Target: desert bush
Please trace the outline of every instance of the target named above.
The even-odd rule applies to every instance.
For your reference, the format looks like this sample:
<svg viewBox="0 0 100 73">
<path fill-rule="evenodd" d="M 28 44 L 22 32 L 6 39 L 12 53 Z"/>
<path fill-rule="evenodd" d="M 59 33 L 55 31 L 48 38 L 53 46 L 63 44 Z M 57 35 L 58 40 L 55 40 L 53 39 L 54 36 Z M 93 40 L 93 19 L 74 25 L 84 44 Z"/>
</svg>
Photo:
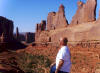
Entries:
<svg viewBox="0 0 100 73">
<path fill-rule="evenodd" d="M 41 55 L 34 55 L 23 52 L 24 53 L 19 54 L 18 59 L 17 57 L 17 62 L 20 69 L 24 71 L 26 73 L 45 73 L 46 71 L 50 71 L 48 70 L 51 63 L 51 62 L 48 58 L 48 57 Z"/>
</svg>

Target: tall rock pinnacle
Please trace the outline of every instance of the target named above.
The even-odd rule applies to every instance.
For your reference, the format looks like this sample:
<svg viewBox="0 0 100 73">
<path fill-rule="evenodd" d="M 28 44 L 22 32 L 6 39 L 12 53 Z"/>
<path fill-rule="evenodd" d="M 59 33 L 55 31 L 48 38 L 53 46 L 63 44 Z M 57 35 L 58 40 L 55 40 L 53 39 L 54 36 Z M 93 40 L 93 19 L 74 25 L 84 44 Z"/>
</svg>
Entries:
<svg viewBox="0 0 100 73">
<path fill-rule="evenodd" d="M 96 20 L 95 16 L 96 18 L 96 10 L 97 0 L 87 0 L 87 1 L 84 5 L 84 3 L 80 1 L 76 4 L 78 4 L 78 9 L 76 13 L 72 19 L 71 24 L 75 24 L 74 25 L 83 23 L 95 21 Z"/>
<path fill-rule="evenodd" d="M 51 30 L 56 29 L 67 27 L 68 23 L 68 21 L 66 19 L 64 10 L 64 6 L 61 4 L 59 8 L 58 12 L 51 12 L 48 14 L 47 21 L 47 30 Z"/>
</svg>

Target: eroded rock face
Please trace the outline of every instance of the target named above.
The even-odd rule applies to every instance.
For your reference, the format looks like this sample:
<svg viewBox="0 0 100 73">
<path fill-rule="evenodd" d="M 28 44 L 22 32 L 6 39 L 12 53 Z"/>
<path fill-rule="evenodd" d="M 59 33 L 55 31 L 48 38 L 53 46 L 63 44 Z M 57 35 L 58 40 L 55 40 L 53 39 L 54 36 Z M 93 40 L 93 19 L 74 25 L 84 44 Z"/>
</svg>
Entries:
<svg viewBox="0 0 100 73">
<path fill-rule="evenodd" d="M 4 17 L 0 16 L 0 52 L 5 51 L 9 49 L 10 49 L 14 50 L 19 49 L 27 47 L 16 39 L 14 38 L 13 34 L 13 30 L 14 26 L 13 25 L 13 21 L 10 20 Z"/>
<path fill-rule="evenodd" d="M 99 12 L 99 16 L 98 21 L 100 21 L 100 9 Z"/>
<path fill-rule="evenodd" d="M 100 9 L 99 11 L 99 19 L 100 17 Z"/>
<path fill-rule="evenodd" d="M 51 30 L 65 27 L 69 24 L 68 23 L 65 16 L 64 6 L 62 5 L 60 5 L 59 10 L 58 12 L 51 12 L 48 14 L 47 21 L 47 30 Z"/>
<path fill-rule="evenodd" d="M 88 0 L 86 1 L 88 2 L 84 3 L 80 1 L 77 3 L 78 7 L 78 9 L 75 15 L 72 20 L 71 24 L 69 26 L 69 27 L 65 28 L 62 27 L 66 27 L 64 26 L 69 24 L 67 22 L 65 19 L 64 11 L 64 7 L 65 6 L 61 5 L 58 12 L 51 12 L 48 14 L 47 23 L 47 30 L 50 30 L 48 31 L 36 33 L 38 35 L 34 36 L 37 38 L 36 41 L 38 40 L 38 42 L 59 42 L 59 38 L 62 37 L 66 37 L 70 40 L 68 41 L 78 41 L 74 43 L 78 43 L 80 41 L 87 40 L 85 41 L 90 40 L 100 40 L 100 31 L 99 33 L 100 29 L 99 30 L 100 26 L 100 25 L 98 21 L 100 21 L 100 15 L 99 13 L 99 17 L 97 21 L 94 20 L 96 20 L 95 17 L 96 8 L 97 0 Z M 62 28 L 64 29 L 59 29 L 57 28 Z M 76 25 L 78 26 L 73 26 L 74 25 Z M 70 26 L 72 25 L 72 26 L 71 28 Z M 81 24 L 79 25 L 76 24 Z M 57 30 L 54 30 L 55 29 Z"/>
<path fill-rule="evenodd" d="M 77 3 L 78 7 L 78 9 L 75 15 L 72 19 L 72 20 L 70 24 L 74 24 L 74 25 L 83 23 L 95 21 L 96 20 L 95 15 L 96 17 L 96 10 L 97 0 L 87 0 L 86 4 L 84 4 L 84 3 L 80 1 Z"/>
<path fill-rule="evenodd" d="M 41 23 L 36 25 L 36 32 L 40 32 L 46 30 L 46 21 L 44 20 L 42 20 Z"/>
<path fill-rule="evenodd" d="M 37 42 L 39 37 L 40 37 L 40 34 L 41 32 L 46 30 L 46 21 L 44 20 L 42 20 L 41 23 L 37 24 L 36 27 L 35 40 L 35 42 Z"/>
<path fill-rule="evenodd" d="M 35 33 L 27 32 L 25 36 L 26 40 L 27 43 L 31 43 L 35 41 Z"/>
<path fill-rule="evenodd" d="M 19 30 L 17 26 L 16 31 L 16 39 L 19 40 Z"/>
<path fill-rule="evenodd" d="M 0 17 L 0 41 L 3 42 L 11 40 L 9 39 L 13 37 L 13 21 L 7 19 L 1 16 Z"/>
</svg>

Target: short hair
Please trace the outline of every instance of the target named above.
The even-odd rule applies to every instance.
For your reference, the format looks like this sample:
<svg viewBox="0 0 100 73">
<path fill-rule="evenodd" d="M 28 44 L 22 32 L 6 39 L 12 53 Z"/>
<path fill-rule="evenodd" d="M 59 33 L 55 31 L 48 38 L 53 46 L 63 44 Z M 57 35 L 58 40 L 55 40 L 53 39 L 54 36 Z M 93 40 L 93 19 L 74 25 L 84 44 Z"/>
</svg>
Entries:
<svg viewBox="0 0 100 73">
<path fill-rule="evenodd" d="M 68 41 L 67 37 L 62 37 L 64 38 L 60 38 L 60 41 L 64 42 L 63 43 L 63 45 L 67 45 Z"/>
<path fill-rule="evenodd" d="M 63 41 L 64 45 L 67 45 L 68 41 L 69 40 L 65 37 L 64 36 Z"/>
</svg>

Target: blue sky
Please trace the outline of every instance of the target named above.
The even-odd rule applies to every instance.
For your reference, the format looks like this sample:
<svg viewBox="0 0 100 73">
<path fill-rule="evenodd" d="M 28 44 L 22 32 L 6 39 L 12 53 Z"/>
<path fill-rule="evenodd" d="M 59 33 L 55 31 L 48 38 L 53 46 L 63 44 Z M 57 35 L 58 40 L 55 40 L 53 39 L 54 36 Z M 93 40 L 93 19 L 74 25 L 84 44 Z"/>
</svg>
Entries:
<svg viewBox="0 0 100 73">
<path fill-rule="evenodd" d="M 54 12 L 58 11 L 58 9 L 61 3 L 62 4 L 65 6 L 65 14 L 68 21 L 70 24 L 70 22 L 72 18 L 76 12 L 77 8 L 77 1 L 78 1 L 80 0 L 0 0 L 0 16 L 3 16 L 14 21 L 14 30 L 15 32 L 15 28 L 18 27 L 19 27 L 19 31 L 22 32 L 35 32 L 35 29 L 36 23 L 40 23 L 42 19 L 43 20 L 46 20 L 49 12 L 56 11 Z M 97 11 L 96 9 L 97 16 L 95 17 L 99 18 L 98 17 L 99 12 L 98 14 L 100 7 L 100 0 L 96 0 L 98 1 Z M 81 0 L 81 1 L 86 2 L 86 0 Z"/>
</svg>

